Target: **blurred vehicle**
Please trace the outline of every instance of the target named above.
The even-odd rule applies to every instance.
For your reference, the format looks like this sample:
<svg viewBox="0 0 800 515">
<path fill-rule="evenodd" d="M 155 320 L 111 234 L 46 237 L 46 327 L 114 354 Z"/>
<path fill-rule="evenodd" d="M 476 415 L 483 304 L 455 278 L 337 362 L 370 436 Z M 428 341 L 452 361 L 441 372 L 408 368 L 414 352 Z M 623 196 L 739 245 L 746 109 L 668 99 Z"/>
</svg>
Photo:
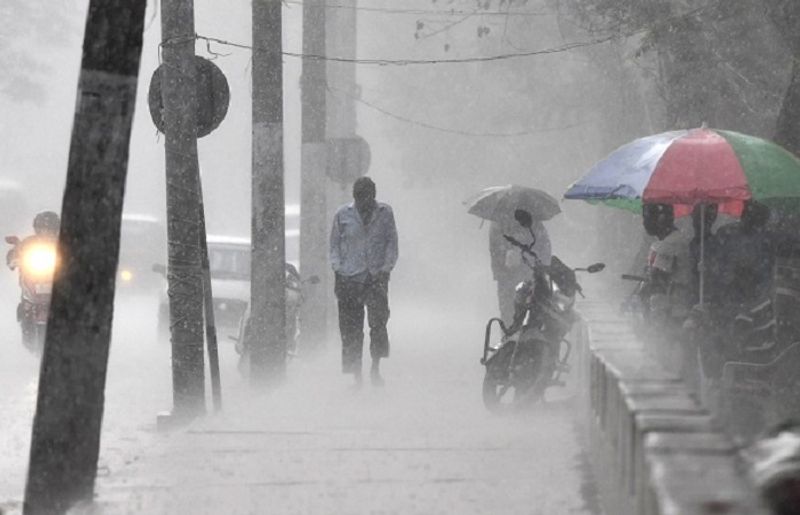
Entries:
<svg viewBox="0 0 800 515">
<path fill-rule="evenodd" d="M 483 401 L 487 409 L 494 412 L 530 405 L 542 399 L 548 387 L 563 385 L 559 375 L 569 370 L 568 362 L 571 351 L 571 343 L 565 338 L 578 318 L 573 309 L 576 295 L 582 294 L 582 289 L 576 278 L 576 271 L 594 273 L 604 270 L 605 264 L 598 263 L 585 268 L 571 269 L 553 255 L 550 265 L 544 265 L 533 250 L 535 239 L 530 212 L 516 209 L 515 217 L 520 224 L 529 230 L 533 241 L 527 245 L 508 235 L 504 235 L 507 241 L 520 250 L 522 261 L 531 269 L 531 278 L 523 282 L 517 287 L 514 301 L 515 311 L 512 326 L 507 328 L 501 319 L 495 317 L 489 321 L 486 328 L 483 355 L 481 362 L 486 368 L 483 386 Z M 500 342 L 491 342 L 491 332 L 493 324 L 498 324 L 503 332 Z"/>
<path fill-rule="evenodd" d="M 238 328 L 248 306 L 250 299 L 251 243 L 250 238 L 212 235 L 208 235 L 207 241 L 216 327 L 227 329 Z M 299 242 L 299 230 L 286 230 L 286 247 L 287 267 L 291 266 L 296 271 Z M 162 291 L 159 309 L 159 330 L 165 332 L 169 330 L 169 301 L 165 287 Z M 167 270 L 162 266 L 163 272 Z"/>
<path fill-rule="evenodd" d="M 52 292 L 53 276 L 58 262 L 57 249 L 57 240 L 54 236 L 37 235 L 21 240 L 16 236 L 9 236 L 4 239 L 13 247 L 7 256 L 7 264 L 13 270 L 18 269 L 21 297 L 17 309 L 17 318 L 21 328 L 23 345 L 33 352 L 40 353 L 43 347 Z"/>
<path fill-rule="evenodd" d="M 122 215 L 120 249 L 117 278 L 117 287 L 119 292 L 154 292 L 164 282 L 152 273 L 152 264 L 166 261 L 167 239 L 165 226 L 157 217 L 145 214 L 126 213 Z"/>
</svg>

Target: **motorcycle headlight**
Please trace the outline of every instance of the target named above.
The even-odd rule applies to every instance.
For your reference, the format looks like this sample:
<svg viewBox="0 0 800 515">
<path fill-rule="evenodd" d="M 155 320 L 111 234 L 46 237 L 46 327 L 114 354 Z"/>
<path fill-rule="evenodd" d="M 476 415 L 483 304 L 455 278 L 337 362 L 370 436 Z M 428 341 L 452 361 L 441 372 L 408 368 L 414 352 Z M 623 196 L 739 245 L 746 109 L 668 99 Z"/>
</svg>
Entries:
<svg viewBox="0 0 800 515">
<path fill-rule="evenodd" d="M 133 279 L 133 274 L 130 270 L 124 269 L 120 272 L 120 279 L 124 282 L 131 282 Z"/>
<path fill-rule="evenodd" d="M 36 278 L 52 278 L 57 264 L 57 255 L 54 245 L 38 244 L 25 249 L 22 259 L 22 266 L 24 274 Z"/>
<path fill-rule="evenodd" d="M 554 296 L 554 302 L 557 308 L 562 311 L 565 311 L 572 307 L 573 303 L 573 299 L 568 296 L 561 294 L 560 291 L 555 291 Z"/>
</svg>

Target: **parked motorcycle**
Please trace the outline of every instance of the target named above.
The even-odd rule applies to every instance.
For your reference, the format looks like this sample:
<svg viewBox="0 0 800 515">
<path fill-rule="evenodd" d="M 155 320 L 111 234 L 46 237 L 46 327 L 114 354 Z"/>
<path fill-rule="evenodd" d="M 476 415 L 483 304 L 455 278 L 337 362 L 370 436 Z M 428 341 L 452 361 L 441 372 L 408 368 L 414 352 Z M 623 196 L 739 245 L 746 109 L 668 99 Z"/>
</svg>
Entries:
<svg viewBox="0 0 800 515">
<path fill-rule="evenodd" d="M 800 426 L 796 421 L 785 420 L 757 438 L 742 453 L 751 479 L 771 513 L 777 515 L 785 515 L 796 514 L 800 501 L 800 431 Z"/>
<path fill-rule="evenodd" d="M 566 338 L 577 318 L 574 308 L 576 295 L 582 295 L 582 289 L 576 278 L 576 272 L 598 273 L 606 267 L 603 263 L 597 263 L 586 268 L 571 269 L 553 255 L 550 266 L 545 266 L 532 249 L 535 244 L 535 236 L 532 229 L 532 217 L 526 210 L 515 210 L 515 219 L 530 232 L 533 242 L 525 244 L 510 236 L 504 235 L 505 239 L 520 250 L 523 262 L 531 269 L 532 277 L 518 286 L 515 297 L 515 316 L 510 328 L 499 318 L 490 319 L 486 327 L 483 355 L 481 362 L 486 368 L 483 384 L 483 401 L 488 410 L 497 412 L 506 409 L 534 403 L 541 399 L 548 387 L 564 384 L 559 377 L 570 370 L 568 363 L 572 346 Z M 492 341 L 492 330 L 495 325 L 500 327 L 502 336 L 499 342 Z"/>
<path fill-rule="evenodd" d="M 17 319 L 21 327 L 23 345 L 33 352 L 40 353 L 43 348 L 50 302 L 52 293 L 53 276 L 57 263 L 57 243 L 55 239 L 45 237 L 35 236 L 21 240 L 16 236 L 9 236 L 4 239 L 13 247 L 7 254 L 7 264 L 12 270 L 19 269 L 19 282 L 21 290 L 21 299 L 17 309 Z"/>
<path fill-rule="evenodd" d="M 304 289 L 307 284 L 317 285 L 320 281 L 319 276 L 313 275 L 306 279 L 302 279 L 295 266 L 286 262 L 286 318 L 285 322 L 287 350 L 287 356 L 292 357 L 297 356 L 297 341 L 299 337 L 299 319 L 300 309 L 304 301 Z M 249 362 L 249 353 L 248 344 L 250 340 L 251 322 L 251 311 L 249 305 L 241 318 L 238 335 L 230 337 L 235 341 L 235 348 L 240 357 L 238 366 L 241 373 L 246 373 Z"/>
</svg>

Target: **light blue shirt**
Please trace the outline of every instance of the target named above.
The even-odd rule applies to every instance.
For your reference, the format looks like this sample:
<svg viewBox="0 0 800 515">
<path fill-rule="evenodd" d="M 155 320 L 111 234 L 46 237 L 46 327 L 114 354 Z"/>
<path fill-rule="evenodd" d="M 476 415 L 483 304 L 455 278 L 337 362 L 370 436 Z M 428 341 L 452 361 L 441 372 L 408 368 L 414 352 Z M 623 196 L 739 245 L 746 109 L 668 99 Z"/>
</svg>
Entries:
<svg viewBox="0 0 800 515">
<path fill-rule="evenodd" d="M 398 238 L 392 209 L 388 204 L 377 203 L 368 224 L 364 225 L 360 215 L 354 205 L 350 203 L 341 207 L 334 216 L 330 239 L 330 261 L 334 272 L 349 277 L 367 273 L 375 275 L 380 272 L 391 272 L 395 265 L 398 257 Z"/>
</svg>

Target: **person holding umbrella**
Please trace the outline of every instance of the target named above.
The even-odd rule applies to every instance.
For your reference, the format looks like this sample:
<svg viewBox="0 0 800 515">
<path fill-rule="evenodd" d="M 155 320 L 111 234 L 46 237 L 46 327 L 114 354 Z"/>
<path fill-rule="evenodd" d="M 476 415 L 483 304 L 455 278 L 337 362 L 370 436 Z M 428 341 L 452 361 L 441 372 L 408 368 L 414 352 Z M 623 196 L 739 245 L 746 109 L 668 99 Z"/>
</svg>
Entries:
<svg viewBox="0 0 800 515">
<path fill-rule="evenodd" d="M 730 309 L 734 311 L 741 309 L 768 296 L 771 286 L 775 255 L 771 238 L 766 226 L 770 216 L 769 207 L 754 201 L 746 201 L 740 220 L 721 228 L 717 236 L 721 245 L 719 262 L 724 290 L 723 300 L 730 305 Z"/>
<path fill-rule="evenodd" d="M 564 194 L 565 198 L 598 201 L 614 207 L 635 211 L 641 210 L 644 204 L 668 204 L 674 206 L 675 216 L 690 215 L 694 206 L 705 203 L 717 204 L 719 213 L 737 216 L 742 215 L 742 205 L 748 201 L 755 201 L 769 208 L 783 210 L 795 210 L 800 202 L 800 159 L 772 142 L 731 131 L 712 129 L 704 126 L 696 129 L 673 131 L 640 138 L 623 146 L 595 165 Z M 702 305 L 706 270 L 700 269 L 698 302 Z M 704 237 L 701 233 L 700 243 L 703 248 Z"/>
<path fill-rule="evenodd" d="M 558 201 L 546 192 L 535 188 L 515 185 L 489 187 L 479 192 L 465 202 L 469 213 L 491 222 L 489 242 L 490 258 L 493 277 L 497 284 L 498 301 L 502 320 L 510 324 L 514 316 L 514 298 L 517 285 L 530 277 L 531 271 L 522 261 L 519 251 L 508 243 L 503 236 L 512 236 L 523 243 L 530 243 L 531 233 L 516 222 L 514 215 L 515 209 L 523 209 L 530 213 L 534 221 L 532 229 L 536 240 L 533 249 L 542 264 L 549 265 L 551 260 L 551 249 L 549 236 L 542 222 L 550 219 L 561 212 Z"/>
<path fill-rule="evenodd" d="M 522 282 L 530 278 L 531 272 L 530 268 L 522 261 L 519 249 L 511 245 L 503 236 L 508 235 L 513 237 L 519 241 L 528 242 L 531 238 L 530 232 L 518 224 L 512 217 L 502 222 L 491 222 L 490 229 L 489 246 L 492 274 L 497 286 L 498 303 L 502 320 L 509 324 L 513 321 L 515 308 L 514 303 L 516 287 Z M 532 228 L 536 239 L 533 250 L 544 265 L 549 265 L 551 260 L 551 245 L 548 233 L 541 221 L 535 221 Z"/>
<path fill-rule="evenodd" d="M 658 238 L 651 246 L 648 260 L 649 270 L 649 280 L 644 293 L 650 300 L 652 313 L 658 315 L 665 327 L 676 327 L 676 321 L 685 318 L 691 305 L 691 262 L 689 250 L 689 238 L 675 227 L 674 210 L 670 204 L 658 204 L 647 204 L 643 206 L 643 224 L 647 233 Z"/>
</svg>

